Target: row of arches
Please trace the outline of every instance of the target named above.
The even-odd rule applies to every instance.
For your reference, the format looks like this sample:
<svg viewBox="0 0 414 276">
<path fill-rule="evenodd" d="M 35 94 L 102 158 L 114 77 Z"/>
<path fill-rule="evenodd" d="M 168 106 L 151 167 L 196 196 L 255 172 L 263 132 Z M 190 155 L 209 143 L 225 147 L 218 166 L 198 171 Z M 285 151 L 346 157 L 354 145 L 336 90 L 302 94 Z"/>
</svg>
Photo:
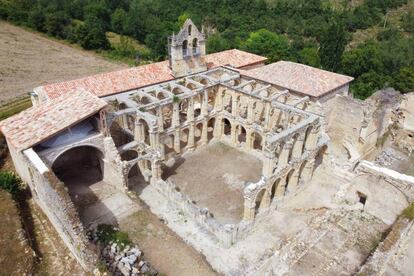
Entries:
<svg viewBox="0 0 414 276">
<path fill-rule="evenodd" d="M 234 144 L 240 147 L 244 147 L 248 150 L 253 149 L 261 151 L 263 148 L 263 142 L 262 135 L 256 131 L 247 132 L 245 126 L 238 124 L 232 124 L 229 119 L 223 117 L 222 124 L 222 130 L 221 134 L 229 139 L 234 139 Z"/>
<path fill-rule="evenodd" d="M 310 179 L 313 169 L 313 164 L 305 160 L 296 168 L 292 168 L 287 174 L 272 181 L 269 181 L 268 185 L 259 190 L 254 197 L 254 203 L 252 208 L 254 209 L 254 216 L 270 206 L 270 204 L 278 198 L 284 197 L 290 193 L 294 192 Z"/>
</svg>

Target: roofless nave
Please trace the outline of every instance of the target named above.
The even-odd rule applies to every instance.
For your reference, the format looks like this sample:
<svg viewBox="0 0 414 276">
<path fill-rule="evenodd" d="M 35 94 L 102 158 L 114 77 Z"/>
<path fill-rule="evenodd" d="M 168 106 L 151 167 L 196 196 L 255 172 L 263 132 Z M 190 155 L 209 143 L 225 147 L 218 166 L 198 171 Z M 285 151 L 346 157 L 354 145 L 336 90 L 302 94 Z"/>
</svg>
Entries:
<svg viewBox="0 0 414 276">
<path fill-rule="evenodd" d="M 17 170 L 30 187 L 34 196 L 76 258 L 87 269 L 91 269 L 96 261 L 96 252 L 91 251 L 78 213 L 83 213 L 63 187 L 86 167 L 101 180 L 123 191 L 140 189 L 137 186 L 150 185 L 200 227 L 210 234 L 211 238 L 227 248 L 248 236 L 255 226 L 255 217 L 265 213 L 282 198 L 296 193 L 311 179 L 314 168 L 320 163 L 328 138 L 323 129 L 323 121 L 317 106 L 337 94 L 347 94 L 351 78 L 290 62 L 280 62 L 264 66 L 264 58 L 237 50 L 205 55 L 205 37 L 189 19 L 180 32 L 169 39 L 169 62 L 163 62 L 36 88 L 32 94 L 33 107 L 2 122 L 0 128 L 5 135 Z M 182 157 L 199 155 L 206 159 L 217 158 L 217 166 L 221 166 L 220 155 L 224 158 L 229 150 L 222 150 L 218 156 L 209 155 L 208 149 L 215 147 L 229 148 L 238 152 L 229 173 L 240 174 L 250 168 L 255 161 L 258 165 L 255 178 L 248 174 L 239 179 L 244 183 L 235 185 L 231 180 L 211 184 L 204 181 L 216 173 L 214 168 L 208 168 L 203 177 L 203 163 L 188 164 L 190 170 L 174 178 L 170 171 L 179 168 Z M 214 187 L 223 193 L 234 191 L 226 200 L 232 203 L 220 208 L 221 197 L 211 191 Z M 184 180 L 194 176 L 189 184 L 176 183 L 176 179 Z M 193 197 L 201 198 L 195 204 Z M 199 194 L 208 195 L 203 199 Z M 238 161 L 238 156 L 246 156 Z"/>
</svg>

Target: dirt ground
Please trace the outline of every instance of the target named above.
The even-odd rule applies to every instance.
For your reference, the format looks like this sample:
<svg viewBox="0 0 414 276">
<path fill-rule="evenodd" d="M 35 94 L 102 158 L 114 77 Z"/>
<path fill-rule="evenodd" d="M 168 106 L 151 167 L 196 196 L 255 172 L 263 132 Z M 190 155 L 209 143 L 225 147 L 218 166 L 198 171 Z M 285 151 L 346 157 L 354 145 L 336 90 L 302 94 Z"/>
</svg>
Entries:
<svg viewBox="0 0 414 276">
<path fill-rule="evenodd" d="M 48 83 L 73 79 L 102 72 L 111 71 L 127 67 L 125 65 L 108 61 L 94 53 L 74 48 L 41 36 L 0 20 L 0 105 L 10 101 L 16 98 L 24 96 L 35 87 Z"/>
<path fill-rule="evenodd" d="M 243 191 L 246 182 L 257 182 L 260 178 L 262 170 L 262 164 L 260 160 L 253 156 L 239 151 L 219 142 L 207 146 L 194 152 L 185 155 L 163 170 L 163 179 L 167 178 L 173 182 L 183 193 L 187 195 L 200 206 L 209 209 L 217 220 L 223 223 L 237 223 L 242 219 L 244 202 L 243 197 Z"/>
</svg>

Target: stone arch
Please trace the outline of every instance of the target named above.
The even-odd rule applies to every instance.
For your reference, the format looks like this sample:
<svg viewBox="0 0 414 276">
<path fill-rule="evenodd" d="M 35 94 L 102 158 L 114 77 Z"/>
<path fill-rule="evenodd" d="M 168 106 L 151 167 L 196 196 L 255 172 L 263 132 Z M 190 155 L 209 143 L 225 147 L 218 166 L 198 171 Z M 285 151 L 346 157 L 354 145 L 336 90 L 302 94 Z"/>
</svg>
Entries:
<svg viewBox="0 0 414 276">
<path fill-rule="evenodd" d="M 183 99 L 179 104 L 179 119 L 180 123 L 183 123 L 187 121 L 188 109 L 188 99 Z"/>
<path fill-rule="evenodd" d="M 287 175 L 286 178 L 285 182 L 284 195 L 286 195 L 288 191 L 288 187 L 289 185 L 295 170 L 293 169 L 291 169 Z"/>
<path fill-rule="evenodd" d="M 189 140 L 189 129 L 187 128 L 183 128 L 185 129 L 181 129 L 180 138 L 180 147 L 181 149 L 185 148 L 188 144 Z"/>
<path fill-rule="evenodd" d="M 152 101 L 150 97 L 145 95 L 141 95 L 143 96 L 140 96 L 139 100 L 141 104 L 146 105 L 146 104 L 150 104 Z"/>
<path fill-rule="evenodd" d="M 216 119 L 213 117 L 214 118 L 210 118 L 207 124 L 207 131 L 208 133 L 207 138 L 209 142 L 214 136 L 214 132 L 215 124 Z"/>
<path fill-rule="evenodd" d="M 311 133 L 313 128 L 313 125 L 311 125 L 306 129 L 305 133 L 305 137 L 302 149 L 302 155 L 308 146 L 309 146 Z"/>
<path fill-rule="evenodd" d="M 270 200 L 273 201 L 273 199 L 274 199 L 276 195 L 276 191 L 279 185 L 280 185 L 281 179 L 279 178 L 275 180 L 270 187 Z"/>
<path fill-rule="evenodd" d="M 176 86 L 174 87 L 173 87 L 171 92 L 175 95 L 178 95 L 184 93 L 183 89 L 181 87 L 177 86 Z"/>
<path fill-rule="evenodd" d="M 234 79 L 231 84 L 233 84 L 231 85 L 235 87 L 239 85 L 240 85 L 240 79 Z"/>
<path fill-rule="evenodd" d="M 156 92 L 156 97 L 160 100 L 167 98 L 170 96 L 166 91 L 161 90 Z"/>
<path fill-rule="evenodd" d="M 246 130 L 243 126 L 239 125 L 238 124 L 236 129 L 237 131 L 237 140 L 239 144 L 246 143 L 247 138 L 247 134 Z"/>
<path fill-rule="evenodd" d="M 189 90 L 193 90 L 197 89 L 197 87 L 194 83 L 189 82 L 186 84 L 186 88 L 191 89 Z"/>
<path fill-rule="evenodd" d="M 137 161 L 133 166 L 129 169 L 127 177 L 127 185 L 128 189 L 132 189 L 134 190 L 139 187 L 137 187 L 137 186 L 146 182 L 143 174 L 140 167 L 139 166 Z"/>
<path fill-rule="evenodd" d="M 198 44 L 198 39 L 196 38 L 194 38 L 192 42 L 192 50 L 193 54 L 197 54 Z"/>
<path fill-rule="evenodd" d="M 201 77 L 200 81 L 199 82 L 205 86 L 207 86 L 209 82 L 210 81 L 206 78 Z"/>
<path fill-rule="evenodd" d="M 167 158 L 165 159 L 167 159 L 172 155 L 175 153 L 174 147 L 174 143 L 175 135 L 172 133 L 168 135 L 164 138 L 164 153 Z"/>
<path fill-rule="evenodd" d="M 252 135 L 252 139 L 253 149 L 260 150 L 262 150 L 263 146 L 262 147 L 263 140 L 261 134 L 257 132 L 254 132 L 250 135 Z"/>
<path fill-rule="evenodd" d="M 201 140 L 202 136 L 203 123 L 201 122 L 200 122 L 195 125 L 194 134 L 194 139 L 195 143 L 199 142 Z"/>
<path fill-rule="evenodd" d="M 194 118 L 198 118 L 201 114 L 202 100 L 202 96 L 201 94 L 197 94 L 197 95 L 193 97 L 194 107 Z"/>
<path fill-rule="evenodd" d="M 166 129 L 170 128 L 172 125 L 173 108 L 172 104 L 170 104 L 162 106 L 161 113 L 162 111 L 163 124 L 163 128 Z"/>
<path fill-rule="evenodd" d="M 182 46 L 182 51 L 183 57 L 186 57 L 188 54 L 188 41 L 186 40 L 184 40 Z"/>
<path fill-rule="evenodd" d="M 222 125 L 223 123 L 223 129 L 222 134 L 227 136 L 231 135 L 231 130 L 232 126 L 230 121 L 226 118 L 223 118 Z"/>
<path fill-rule="evenodd" d="M 261 190 L 260 190 L 256 196 L 255 201 L 255 207 L 254 205 L 255 215 L 257 215 L 259 213 L 266 190 L 267 189 L 263 189 Z"/>
<path fill-rule="evenodd" d="M 134 139 L 133 134 L 124 129 L 120 126 L 119 120 L 115 120 L 111 125 L 109 128 L 109 133 L 113 140 L 116 147 L 126 144 L 133 141 Z"/>
<path fill-rule="evenodd" d="M 308 180 L 308 176 L 306 174 L 308 173 L 306 169 L 305 169 L 308 163 L 308 161 L 306 160 L 300 165 L 298 173 L 299 176 L 298 185 L 301 186 L 305 184 L 304 182 Z"/>
<path fill-rule="evenodd" d="M 143 142 L 149 145 L 150 143 L 149 130 L 150 130 L 149 126 L 147 122 L 144 118 L 138 118 L 136 126 L 139 129 L 135 130 L 138 135 L 138 141 Z"/>
<path fill-rule="evenodd" d="M 130 161 L 137 158 L 138 156 L 138 152 L 134 150 L 128 150 L 120 154 L 121 160 Z"/>
</svg>

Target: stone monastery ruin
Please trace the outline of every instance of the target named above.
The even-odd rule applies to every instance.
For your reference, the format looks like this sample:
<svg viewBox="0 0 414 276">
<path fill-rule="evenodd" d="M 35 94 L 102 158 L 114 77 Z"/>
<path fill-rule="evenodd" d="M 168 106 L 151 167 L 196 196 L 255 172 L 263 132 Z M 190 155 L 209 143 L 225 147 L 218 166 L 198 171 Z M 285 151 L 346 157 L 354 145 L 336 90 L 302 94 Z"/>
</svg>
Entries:
<svg viewBox="0 0 414 276">
<path fill-rule="evenodd" d="M 35 88 L 31 94 L 33 107 L 0 123 L 0 129 L 5 135 L 16 170 L 29 186 L 36 201 L 48 217 L 71 252 L 86 270 L 92 271 L 99 256 L 85 234 L 87 229 L 105 220 L 85 212 L 87 204 L 76 195 L 90 183 L 100 182 L 126 194 L 136 192 L 148 204 L 153 212 L 171 222 L 168 226 L 198 251 L 202 252 L 215 270 L 226 275 L 262 275 L 299 274 L 304 271 L 314 274 L 356 273 L 369 254 L 361 241 L 369 240 L 368 235 L 380 236 L 396 217 L 413 199 L 412 187 L 414 178 L 391 170 L 386 172 L 377 164 L 362 160 L 378 154 L 378 139 L 388 131 L 388 122 L 401 125 L 401 118 L 411 118 L 412 100 L 387 101 L 385 112 L 379 112 L 376 98 L 364 103 L 348 97 L 348 87 L 353 78 L 290 62 L 281 61 L 265 65 L 266 58 L 238 50 L 232 50 L 206 55 L 204 34 L 188 19 L 179 33 L 168 39 L 169 60 L 156 63 Z M 389 203 L 382 203 L 381 194 L 399 194 Z M 172 209 L 186 218 L 187 226 L 172 217 Z M 312 251 L 326 234 L 331 236 L 318 251 Z M 340 247 L 330 252 L 329 240 L 336 240 Z M 404 132 L 413 126 L 407 119 Z M 318 263 L 319 272 L 313 270 L 312 262 Z M 350 259 L 334 259 L 345 257 L 347 253 L 355 255 Z M 298 210 L 308 210 L 299 216 Z"/>
</svg>

